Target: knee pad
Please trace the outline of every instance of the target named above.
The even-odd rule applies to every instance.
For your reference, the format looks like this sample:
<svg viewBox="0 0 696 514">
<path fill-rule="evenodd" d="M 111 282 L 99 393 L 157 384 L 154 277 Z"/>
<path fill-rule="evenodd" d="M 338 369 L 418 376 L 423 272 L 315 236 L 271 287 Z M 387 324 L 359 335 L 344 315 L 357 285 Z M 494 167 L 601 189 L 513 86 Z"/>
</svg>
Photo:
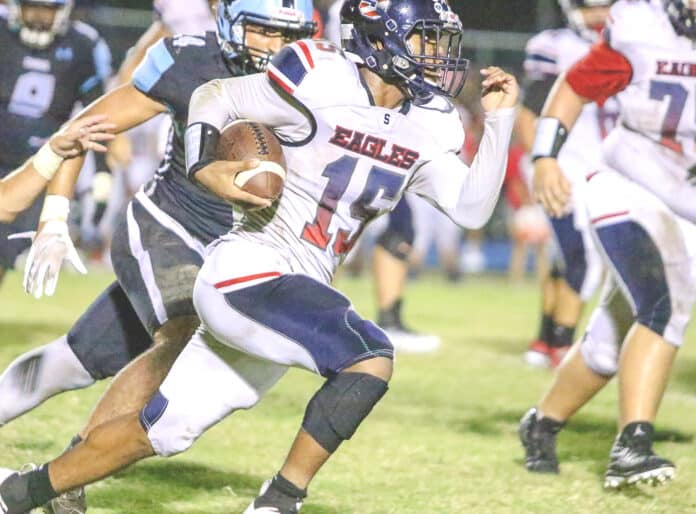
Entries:
<svg viewBox="0 0 696 514">
<path fill-rule="evenodd" d="M 581 342 L 580 351 L 586 365 L 597 374 L 607 377 L 615 375 L 618 369 L 618 364 L 620 340 L 616 325 L 609 311 L 605 307 L 601 307 L 596 310 L 591 319 Z"/>
<path fill-rule="evenodd" d="M 333 453 L 344 440 L 349 440 L 355 432 L 359 425 L 388 390 L 387 382 L 369 374 L 344 372 L 328 380 L 312 398 L 307 407 L 302 425 L 303 429 L 308 433 L 329 453 Z"/>
<path fill-rule="evenodd" d="M 597 228 L 597 234 L 614 268 L 617 278 L 621 282 L 625 292 L 629 297 L 635 313 L 635 321 L 645 326 L 659 335 L 664 336 L 672 317 L 672 301 L 665 268 L 660 252 L 655 243 L 644 227 L 634 221 L 627 221 Z"/>
</svg>

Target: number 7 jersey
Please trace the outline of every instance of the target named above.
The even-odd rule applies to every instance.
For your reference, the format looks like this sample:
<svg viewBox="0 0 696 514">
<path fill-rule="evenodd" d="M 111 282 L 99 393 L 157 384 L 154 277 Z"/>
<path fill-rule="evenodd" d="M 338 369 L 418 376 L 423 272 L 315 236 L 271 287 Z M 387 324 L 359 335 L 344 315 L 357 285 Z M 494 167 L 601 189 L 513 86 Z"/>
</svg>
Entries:
<svg viewBox="0 0 696 514">
<path fill-rule="evenodd" d="M 367 223 L 381 214 L 394 208 L 406 189 L 425 196 L 461 224 L 474 225 L 482 205 L 495 202 L 503 176 L 513 116 L 512 111 L 490 117 L 489 123 L 502 125 L 498 139 L 488 145 L 497 158 L 488 160 L 498 173 L 479 170 L 491 185 L 477 190 L 483 198 L 473 198 L 470 208 L 461 209 L 460 194 L 472 172 L 456 157 L 465 137 L 458 112 L 446 98 L 436 97 L 425 105 L 403 104 L 398 110 L 376 107 L 356 65 L 347 59 L 341 50 L 327 42 L 306 40 L 289 45 L 275 56 L 266 74 L 210 83 L 197 91 L 191 104 L 187 144 L 187 158 L 196 153 L 202 127 L 196 122 L 205 122 L 220 128 L 230 119 L 247 118 L 271 126 L 283 143 L 288 175 L 282 197 L 272 208 L 247 212 L 227 238 L 251 239 L 273 247 L 287 258 L 296 272 L 308 274 L 323 281 L 330 281 L 335 268 L 351 248 Z M 218 101 L 211 101 L 208 95 L 216 96 Z"/>
</svg>

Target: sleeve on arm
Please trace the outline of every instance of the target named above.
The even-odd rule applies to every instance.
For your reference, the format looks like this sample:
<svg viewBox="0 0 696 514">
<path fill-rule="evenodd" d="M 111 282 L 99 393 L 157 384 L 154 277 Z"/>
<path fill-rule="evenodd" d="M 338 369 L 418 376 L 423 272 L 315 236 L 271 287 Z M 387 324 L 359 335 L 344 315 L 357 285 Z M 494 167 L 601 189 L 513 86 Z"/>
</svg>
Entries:
<svg viewBox="0 0 696 514">
<path fill-rule="evenodd" d="M 174 87 L 177 85 L 172 81 L 166 80 L 166 74 L 174 65 L 175 61 L 168 46 L 169 38 L 164 38 L 148 49 L 145 57 L 133 74 L 132 79 L 133 85 L 144 94 L 159 101 L 169 97 L 167 90 L 168 87 Z"/>
<path fill-rule="evenodd" d="M 602 106 L 607 99 L 623 90 L 631 83 L 633 72 L 631 64 L 624 55 L 611 48 L 607 41 L 601 41 L 593 46 L 590 52 L 583 58 L 572 66 L 567 73 L 566 80 L 571 87 L 578 95 L 596 102 Z"/>
<path fill-rule="evenodd" d="M 188 125 L 203 123 L 211 125 L 220 130 L 229 122 L 238 119 L 247 119 L 267 125 L 272 128 L 283 141 L 298 144 L 313 136 L 316 126 L 310 112 L 291 102 L 272 85 L 264 73 L 240 77 L 214 80 L 198 88 L 193 94 L 190 105 Z"/>
<path fill-rule="evenodd" d="M 486 114 L 484 131 L 477 154 L 470 169 L 453 153 L 447 153 L 441 158 L 428 162 L 418 170 L 409 186 L 409 190 L 427 199 L 460 226 L 468 228 L 480 228 L 488 221 L 497 202 L 506 172 L 509 147 L 515 116 L 515 108 L 510 108 L 492 112 Z"/>
</svg>

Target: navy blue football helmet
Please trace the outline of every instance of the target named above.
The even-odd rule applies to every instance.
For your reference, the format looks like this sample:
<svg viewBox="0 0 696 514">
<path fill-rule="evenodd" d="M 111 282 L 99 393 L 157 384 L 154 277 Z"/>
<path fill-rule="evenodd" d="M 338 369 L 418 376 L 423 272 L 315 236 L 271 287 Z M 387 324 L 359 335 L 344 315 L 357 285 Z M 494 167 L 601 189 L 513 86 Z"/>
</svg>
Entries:
<svg viewBox="0 0 696 514">
<path fill-rule="evenodd" d="M 216 10 L 216 17 L 218 40 L 226 58 L 235 60 L 258 71 L 264 71 L 272 55 L 266 51 L 248 46 L 246 42 L 247 26 L 251 24 L 268 32 L 282 32 L 284 37 L 289 41 L 310 37 L 316 32 L 316 25 L 313 20 L 313 7 L 312 0 L 219 0 Z"/>
<path fill-rule="evenodd" d="M 460 19 L 451 9 L 445 0 L 346 0 L 341 11 L 341 35 L 343 49 L 385 80 L 400 87 L 410 98 L 427 101 L 434 94 L 442 94 L 453 97 L 459 95 L 464 85 L 470 61 L 463 56 L 463 29 Z"/>
<path fill-rule="evenodd" d="M 593 42 L 599 39 L 600 27 L 591 27 L 586 24 L 581 10 L 596 7 L 610 7 L 614 0 L 559 0 L 559 4 L 567 21 L 569 27 L 586 40 Z"/>
<path fill-rule="evenodd" d="M 688 5 L 688 0 L 664 0 L 664 6 L 671 23 L 678 34 L 696 41 L 696 13 Z"/>
</svg>

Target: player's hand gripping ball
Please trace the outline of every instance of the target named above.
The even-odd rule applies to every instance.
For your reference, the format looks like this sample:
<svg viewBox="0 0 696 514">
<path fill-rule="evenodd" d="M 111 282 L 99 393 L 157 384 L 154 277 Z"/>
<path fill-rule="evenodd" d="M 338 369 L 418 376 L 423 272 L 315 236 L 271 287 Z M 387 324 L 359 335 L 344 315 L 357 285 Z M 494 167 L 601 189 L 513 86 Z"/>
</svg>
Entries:
<svg viewBox="0 0 696 514">
<path fill-rule="evenodd" d="M 243 171 L 236 175 L 234 181 L 235 185 L 244 191 L 259 197 L 273 201 L 279 198 L 282 194 L 286 173 L 286 164 L 281 145 L 273 132 L 267 127 L 261 124 L 245 120 L 238 120 L 224 127 L 220 135 L 216 155 L 219 160 L 232 161 L 245 161 L 255 159 L 259 160 L 259 165 L 255 168 Z M 256 207 L 247 204 L 237 203 L 244 208 Z"/>
</svg>

